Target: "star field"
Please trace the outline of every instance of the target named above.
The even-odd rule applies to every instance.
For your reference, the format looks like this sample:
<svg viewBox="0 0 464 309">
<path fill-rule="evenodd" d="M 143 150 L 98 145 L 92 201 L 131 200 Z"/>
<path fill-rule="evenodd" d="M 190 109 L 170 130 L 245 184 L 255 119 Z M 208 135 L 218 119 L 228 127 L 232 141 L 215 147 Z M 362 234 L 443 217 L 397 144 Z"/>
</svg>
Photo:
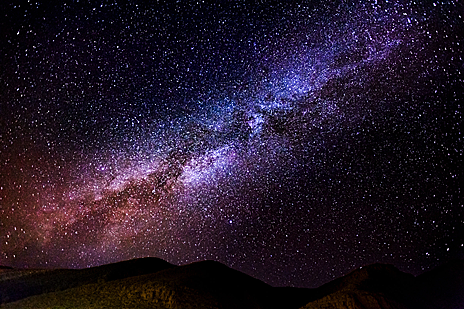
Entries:
<svg viewBox="0 0 464 309">
<path fill-rule="evenodd" d="M 390 263 L 414 275 L 456 258 L 464 258 L 464 209 L 461 192 L 462 172 L 462 128 L 464 8 L 459 1 L 417 3 L 413 1 L 365 1 L 320 3 L 304 2 L 278 5 L 248 4 L 244 1 L 210 4 L 189 2 L 156 4 L 68 1 L 53 6 L 31 0 L 0 4 L 0 264 L 16 267 L 88 267 L 137 257 L 156 256 L 178 265 L 211 258 L 276 286 L 316 287 L 355 268 L 374 262 Z"/>
</svg>

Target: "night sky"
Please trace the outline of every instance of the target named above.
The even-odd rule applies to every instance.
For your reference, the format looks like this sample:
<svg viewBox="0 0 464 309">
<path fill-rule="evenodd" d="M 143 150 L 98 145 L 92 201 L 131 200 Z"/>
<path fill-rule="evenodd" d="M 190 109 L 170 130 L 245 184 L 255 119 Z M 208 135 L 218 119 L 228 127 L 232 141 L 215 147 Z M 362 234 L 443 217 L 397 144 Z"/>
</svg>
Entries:
<svg viewBox="0 0 464 309">
<path fill-rule="evenodd" d="M 367 263 L 390 263 L 402 270 L 417 275 L 454 258 L 464 258 L 464 209 L 460 183 L 463 179 L 462 107 L 464 95 L 464 9 L 461 1 L 338 1 L 251 5 L 243 1 L 217 1 L 215 5 L 182 1 L 147 5 L 135 2 L 60 1 L 56 6 L 30 0 L 0 3 L 0 264 L 16 267 L 53 268 L 57 267 L 82 268 L 139 257 L 154 256 L 178 265 L 211 258 L 276 286 L 316 287 Z"/>
</svg>

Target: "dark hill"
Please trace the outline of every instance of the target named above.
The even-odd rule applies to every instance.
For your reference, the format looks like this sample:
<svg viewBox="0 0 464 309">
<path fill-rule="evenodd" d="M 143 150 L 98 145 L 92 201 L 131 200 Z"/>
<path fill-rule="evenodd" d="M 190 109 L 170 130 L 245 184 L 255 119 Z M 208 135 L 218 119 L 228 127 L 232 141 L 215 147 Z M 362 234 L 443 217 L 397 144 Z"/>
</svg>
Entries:
<svg viewBox="0 0 464 309">
<path fill-rule="evenodd" d="M 429 308 L 435 308 L 460 309 L 464 308 L 464 260 L 456 260 L 438 267 L 417 277 L 418 285 L 417 292 L 419 297 L 427 302 Z"/>
<path fill-rule="evenodd" d="M 414 289 L 413 288 L 416 284 L 414 276 L 400 271 L 391 265 L 381 264 L 375 264 L 357 269 L 347 275 L 330 282 L 316 289 L 318 299 L 302 307 L 307 309 L 318 308 L 350 308 L 397 309 L 415 308 L 419 302 L 414 295 Z"/>
<path fill-rule="evenodd" d="M 76 270 L 72 269 L 42 270 L 20 270 L 10 269 L 0 273 L 0 304 L 19 300 L 31 296 L 45 293 L 61 291 L 71 288 L 93 283 L 104 282 L 152 273 L 162 270 L 174 267 L 175 266 L 161 259 L 155 258 L 144 258 L 131 260 L 89 268 Z"/>
<path fill-rule="evenodd" d="M 359 309 L 451 309 L 464 308 L 464 260 L 449 263 L 416 277 L 400 271 L 391 265 L 379 264 L 374 264 L 355 270 L 347 275 L 326 284 L 315 290 L 316 300 L 308 303 L 301 308 L 310 309 L 326 309 L 330 308 Z"/>
</svg>

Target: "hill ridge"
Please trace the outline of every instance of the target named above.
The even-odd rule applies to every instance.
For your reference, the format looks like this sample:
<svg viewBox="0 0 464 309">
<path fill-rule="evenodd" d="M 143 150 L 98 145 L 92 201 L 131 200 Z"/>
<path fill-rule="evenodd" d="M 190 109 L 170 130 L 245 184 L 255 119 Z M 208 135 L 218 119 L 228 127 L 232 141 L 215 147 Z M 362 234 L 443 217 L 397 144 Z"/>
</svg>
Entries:
<svg viewBox="0 0 464 309">
<path fill-rule="evenodd" d="M 391 264 L 376 263 L 358 268 L 343 276 L 314 289 L 283 287 L 273 287 L 259 280 L 216 261 L 208 260 L 177 266 L 158 258 L 141 258 L 77 270 L 62 269 L 45 271 L 37 273 L 14 269 L 9 272 L 24 272 L 24 276 L 3 279 L 0 272 L 0 294 L 1 308 L 49 308 L 55 306 L 66 306 L 74 308 L 109 308 L 114 307 L 137 308 L 250 308 L 275 309 L 279 308 L 302 309 L 342 308 L 349 309 L 374 309 L 457 308 L 464 303 L 464 259 L 441 266 L 422 275 L 415 277 L 399 270 Z M 446 280 L 453 283 L 460 283 L 455 287 L 445 287 L 437 288 L 437 284 L 443 285 Z M 21 285 L 36 288 L 31 290 L 16 288 Z M 38 279 L 43 286 L 37 285 Z"/>
</svg>

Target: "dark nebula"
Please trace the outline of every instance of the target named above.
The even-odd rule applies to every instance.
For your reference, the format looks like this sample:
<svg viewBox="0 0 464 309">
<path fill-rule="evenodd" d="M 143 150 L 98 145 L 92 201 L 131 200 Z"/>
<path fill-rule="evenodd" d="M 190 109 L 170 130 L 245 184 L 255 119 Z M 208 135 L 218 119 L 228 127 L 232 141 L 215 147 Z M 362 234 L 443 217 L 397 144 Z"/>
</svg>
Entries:
<svg viewBox="0 0 464 309">
<path fill-rule="evenodd" d="M 183 1 L 179 3 L 96 2 L 75 0 L 52 5 L 34 1 L 1 1 L 0 10 L 0 265 L 18 267 L 86 267 L 151 255 L 178 265 L 211 258 L 273 285 L 315 287 L 367 263 L 390 263 L 407 272 L 418 274 L 452 259 L 464 257 L 463 199 L 461 194 L 462 170 L 462 134 L 464 11 L 461 1 L 352 1 L 286 3 L 278 5 L 251 5 L 243 1 L 225 1 L 210 5 Z"/>
</svg>

